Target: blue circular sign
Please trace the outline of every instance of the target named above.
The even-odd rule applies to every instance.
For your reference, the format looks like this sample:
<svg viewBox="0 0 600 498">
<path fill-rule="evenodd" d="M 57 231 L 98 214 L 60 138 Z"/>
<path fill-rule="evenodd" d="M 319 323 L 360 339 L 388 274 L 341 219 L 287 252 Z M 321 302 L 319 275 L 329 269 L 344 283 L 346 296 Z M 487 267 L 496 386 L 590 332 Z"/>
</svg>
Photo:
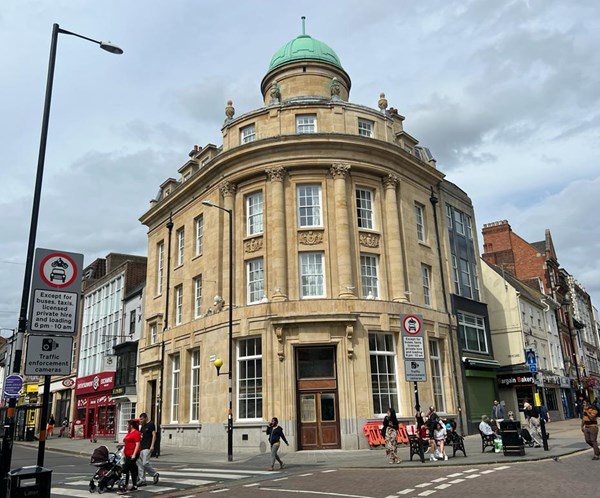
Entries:
<svg viewBox="0 0 600 498">
<path fill-rule="evenodd" d="M 7 397 L 18 397 L 21 390 L 23 386 L 23 378 L 19 375 L 13 375 L 15 374 L 7 376 L 5 380 L 4 391 L 4 395 Z"/>
</svg>

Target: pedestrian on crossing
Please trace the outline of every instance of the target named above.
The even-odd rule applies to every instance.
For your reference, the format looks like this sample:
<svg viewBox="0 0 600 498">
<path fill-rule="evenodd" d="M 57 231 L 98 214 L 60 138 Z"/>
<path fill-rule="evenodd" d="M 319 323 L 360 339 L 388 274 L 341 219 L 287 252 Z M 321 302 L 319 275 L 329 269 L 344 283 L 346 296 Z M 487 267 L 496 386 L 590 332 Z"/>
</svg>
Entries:
<svg viewBox="0 0 600 498">
<path fill-rule="evenodd" d="M 141 435 L 141 441 L 140 445 L 141 449 L 140 453 L 140 457 L 137 461 L 137 463 L 139 478 L 137 485 L 140 486 L 146 486 L 146 474 L 153 478 L 153 484 L 157 484 L 159 480 L 159 474 L 150 464 L 150 457 L 154 449 L 156 441 L 157 433 L 155 424 L 149 420 L 146 413 L 140 413 L 139 418 L 141 425 L 140 429 Z"/>
<path fill-rule="evenodd" d="M 137 491 L 138 471 L 136 460 L 139 458 L 141 435 L 139 431 L 139 425 L 137 421 L 132 419 L 128 421 L 127 427 L 128 431 L 123 440 L 124 445 L 123 449 L 125 458 L 125 462 L 123 469 L 125 476 L 124 486 L 118 490 L 118 494 L 126 494 L 128 491 L 129 478 L 131 474 L 132 486 L 130 491 Z"/>
<path fill-rule="evenodd" d="M 282 439 L 288 447 L 289 444 L 283 432 L 283 430 L 278 424 L 278 419 L 275 417 L 273 417 L 266 432 L 269 438 L 269 442 L 271 446 L 271 466 L 267 469 L 273 471 L 274 469 L 275 461 L 279 462 L 281 470 L 284 466 L 284 464 L 278 455 L 278 453 L 281 441 Z"/>
</svg>

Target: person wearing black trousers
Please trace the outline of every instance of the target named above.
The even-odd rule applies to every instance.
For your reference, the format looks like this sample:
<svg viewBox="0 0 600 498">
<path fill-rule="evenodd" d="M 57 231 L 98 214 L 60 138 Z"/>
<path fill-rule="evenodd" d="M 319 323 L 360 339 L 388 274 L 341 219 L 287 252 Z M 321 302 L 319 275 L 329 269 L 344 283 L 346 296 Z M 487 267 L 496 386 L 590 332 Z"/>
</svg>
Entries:
<svg viewBox="0 0 600 498">
<path fill-rule="evenodd" d="M 273 417 L 267 429 L 266 433 L 269 438 L 269 442 L 271 446 L 271 465 L 267 470 L 274 470 L 275 461 L 279 462 L 281 470 L 284 466 L 284 464 L 278 455 L 278 453 L 281 441 L 282 439 L 288 447 L 289 444 L 283 432 L 283 430 L 278 424 L 278 419 L 275 417 Z"/>
</svg>

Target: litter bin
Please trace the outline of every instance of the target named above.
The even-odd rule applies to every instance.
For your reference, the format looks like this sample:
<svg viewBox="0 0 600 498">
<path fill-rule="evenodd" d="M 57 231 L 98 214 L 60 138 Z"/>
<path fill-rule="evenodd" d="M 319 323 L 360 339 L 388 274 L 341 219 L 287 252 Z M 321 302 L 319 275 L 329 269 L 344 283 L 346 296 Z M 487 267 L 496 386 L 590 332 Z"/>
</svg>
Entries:
<svg viewBox="0 0 600 498">
<path fill-rule="evenodd" d="M 51 476 L 52 470 L 37 466 L 27 466 L 12 470 L 8 474 L 8 498 L 50 498 L 51 488 Z"/>
<path fill-rule="evenodd" d="M 31 427 L 27 426 L 25 430 L 25 441 L 34 441 L 35 439 L 35 427 Z"/>
<path fill-rule="evenodd" d="M 521 428 L 520 421 L 504 421 L 500 423 L 501 435 L 504 455 L 518 455 L 522 456 L 525 455 L 525 449 L 523 440 L 520 434 Z"/>
</svg>

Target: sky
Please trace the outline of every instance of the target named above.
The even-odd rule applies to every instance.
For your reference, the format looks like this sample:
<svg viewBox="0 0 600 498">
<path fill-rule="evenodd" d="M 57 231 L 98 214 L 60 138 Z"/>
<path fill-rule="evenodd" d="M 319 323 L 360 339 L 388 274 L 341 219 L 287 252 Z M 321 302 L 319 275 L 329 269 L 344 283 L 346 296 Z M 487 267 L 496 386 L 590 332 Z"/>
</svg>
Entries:
<svg viewBox="0 0 600 498">
<path fill-rule="evenodd" d="M 238 116 L 262 105 L 260 83 L 276 50 L 301 33 L 301 16 L 306 16 L 306 33 L 334 48 L 352 81 L 350 101 L 375 108 L 381 91 L 403 117 L 405 130 L 433 152 L 438 168 L 473 199 L 479 234 L 484 223 L 507 219 L 514 232 L 530 242 L 543 241 L 545 230 L 550 228 L 560 264 L 588 290 L 596 307 L 600 306 L 600 225 L 596 220 L 600 190 L 600 6 L 596 0 L 420 0 L 342 0 L 290 2 L 273 1 L 137 0 L 2 0 L 0 7 L 0 186 L 0 328 L 16 329 L 19 314 L 53 24 L 96 40 L 109 40 L 123 48 L 124 55 L 111 55 L 86 40 L 61 34 L 59 40 L 36 246 L 85 254 L 85 265 L 112 252 L 147 255 L 146 229 L 139 221 L 164 179 L 175 177 L 194 145 L 220 144 L 226 101 L 232 99 Z"/>
</svg>

